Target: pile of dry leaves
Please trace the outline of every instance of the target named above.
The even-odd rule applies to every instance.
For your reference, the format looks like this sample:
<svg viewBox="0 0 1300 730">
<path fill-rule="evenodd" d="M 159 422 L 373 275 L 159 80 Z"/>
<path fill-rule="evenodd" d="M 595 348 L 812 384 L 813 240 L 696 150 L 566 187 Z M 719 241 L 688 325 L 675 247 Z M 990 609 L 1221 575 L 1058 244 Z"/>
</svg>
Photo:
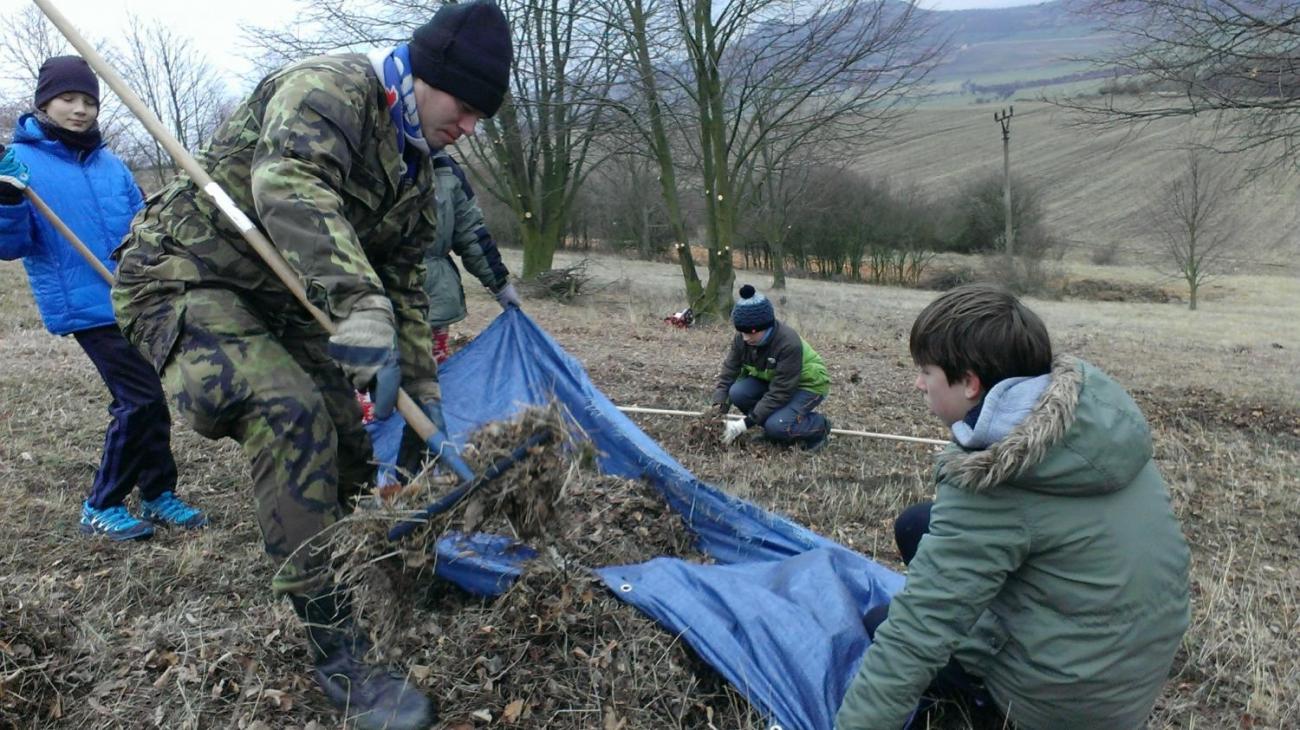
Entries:
<svg viewBox="0 0 1300 730">
<path fill-rule="evenodd" d="M 512 421 L 491 424 L 470 437 L 465 460 L 478 472 L 540 431 L 553 434 L 497 480 L 488 483 L 449 512 L 433 518 L 396 544 L 385 539 L 388 528 L 449 489 L 431 470 L 341 523 L 331 542 L 341 579 L 355 586 L 357 612 L 383 659 L 404 670 L 440 702 L 450 727 L 468 727 L 489 722 L 525 727 L 569 728 L 763 727 L 762 717 L 676 637 L 612 595 L 591 571 L 597 567 L 641 562 L 666 554 L 703 562 L 682 520 L 648 484 L 601 475 L 593 469 L 594 450 L 557 405 L 529 409 Z M 519 537 L 540 553 L 508 593 L 494 600 L 478 599 L 435 578 L 430 548 L 448 530 L 486 532 Z"/>
</svg>

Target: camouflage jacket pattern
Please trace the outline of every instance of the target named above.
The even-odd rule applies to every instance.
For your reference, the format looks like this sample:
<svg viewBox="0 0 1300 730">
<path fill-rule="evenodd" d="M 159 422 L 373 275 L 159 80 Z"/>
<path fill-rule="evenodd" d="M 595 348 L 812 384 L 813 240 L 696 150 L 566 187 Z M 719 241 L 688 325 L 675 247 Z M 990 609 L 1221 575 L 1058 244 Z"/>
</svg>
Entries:
<svg viewBox="0 0 1300 730">
<path fill-rule="evenodd" d="M 351 54 L 310 58 L 267 76 L 216 131 L 197 161 L 284 256 L 314 303 L 336 322 L 348 316 L 357 301 L 372 293 L 388 297 L 394 305 L 404 383 L 418 399 L 416 386 L 437 379 L 426 315 L 424 252 L 436 234 L 435 178 L 430 158 L 420 159 L 412 180 L 407 175 L 381 85 L 365 55 Z M 149 199 L 119 253 L 119 277 L 113 300 L 123 331 L 161 371 L 175 342 L 183 314 L 177 301 L 187 287 L 230 287 L 278 315 L 292 311 L 290 327 L 299 337 L 319 328 L 209 197 L 184 174 Z"/>
</svg>

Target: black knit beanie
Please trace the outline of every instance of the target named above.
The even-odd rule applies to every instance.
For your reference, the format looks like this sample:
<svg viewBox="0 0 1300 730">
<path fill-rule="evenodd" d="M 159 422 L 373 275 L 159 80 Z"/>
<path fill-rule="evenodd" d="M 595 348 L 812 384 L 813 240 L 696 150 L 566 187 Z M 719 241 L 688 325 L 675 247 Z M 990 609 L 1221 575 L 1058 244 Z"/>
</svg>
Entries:
<svg viewBox="0 0 1300 730">
<path fill-rule="evenodd" d="M 732 311 L 732 318 L 735 328 L 741 332 L 755 332 L 767 329 L 773 326 L 775 322 L 774 311 L 771 302 L 751 285 L 743 285 L 739 291 L 740 298 L 735 304 Z"/>
<path fill-rule="evenodd" d="M 98 103 L 100 98 L 98 80 L 88 63 L 80 57 L 68 55 L 51 57 L 44 62 L 39 70 L 37 84 L 34 96 L 34 108 L 41 109 L 53 99 L 59 95 L 71 92 L 81 92 L 91 97 Z"/>
<path fill-rule="evenodd" d="M 430 21 L 415 30 L 409 47 L 413 75 L 431 86 L 450 94 L 490 117 L 497 112 L 506 93 L 512 58 L 512 48 L 510 31 L 504 15 L 498 6 L 490 0 L 475 0 L 471 2 L 448 4 L 441 7 Z"/>
</svg>

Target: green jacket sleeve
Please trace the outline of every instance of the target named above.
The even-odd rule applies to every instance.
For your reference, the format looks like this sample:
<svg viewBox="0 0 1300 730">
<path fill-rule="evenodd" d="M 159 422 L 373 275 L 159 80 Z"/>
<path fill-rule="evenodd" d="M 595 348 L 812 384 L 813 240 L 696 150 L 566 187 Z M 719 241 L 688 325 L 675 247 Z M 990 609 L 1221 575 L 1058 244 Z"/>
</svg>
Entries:
<svg viewBox="0 0 1300 730">
<path fill-rule="evenodd" d="M 728 354 L 724 360 L 718 377 L 712 401 L 716 406 L 728 401 L 730 387 L 735 382 L 740 370 L 744 343 L 740 335 L 735 335 L 733 339 Z"/>
<path fill-rule="evenodd" d="M 366 90 L 339 78 L 331 88 L 324 88 L 318 76 L 304 74 L 287 80 L 268 101 L 251 168 L 251 187 L 257 214 L 271 241 L 298 275 L 313 302 L 325 309 L 336 321 L 348 315 L 356 301 L 369 294 L 385 295 L 384 289 L 346 216 L 340 191 L 354 161 L 364 105 L 373 102 Z"/>
<path fill-rule="evenodd" d="M 452 248 L 460 258 L 466 270 L 477 278 L 483 286 L 495 292 L 505 285 L 506 281 L 499 281 L 488 260 L 480 242 L 486 230 L 482 211 L 475 199 L 468 196 L 463 185 L 457 187 L 455 194 L 455 224 Z"/>
<path fill-rule="evenodd" d="M 835 724 L 836 730 L 893 730 L 903 726 L 924 691 L 1002 587 L 1007 575 L 1022 563 L 1030 550 L 1030 535 L 1014 496 L 998 489 L 975 494 L 941 483 L 931 515 L 930 531 L 922 540 L 917 554 L 909 566 L 906 586 L 891 602 L 887 619 L 876 632 L 876 640 L 867 650 L 837 714 Z"/>
</svg>

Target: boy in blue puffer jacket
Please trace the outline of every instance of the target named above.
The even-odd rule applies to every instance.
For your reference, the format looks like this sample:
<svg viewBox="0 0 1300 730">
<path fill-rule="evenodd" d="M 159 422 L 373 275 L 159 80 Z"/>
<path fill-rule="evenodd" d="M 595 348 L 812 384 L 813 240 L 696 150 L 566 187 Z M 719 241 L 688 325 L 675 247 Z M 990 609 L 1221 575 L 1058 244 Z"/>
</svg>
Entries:
<svg viewBox="0 0 1300 730">
<path fill-rule="evenodd" d="M 127 343 L 117 326 L 109 295 L 109 284 L 27 200 L 23 191 L 29 185 L 111 272 L 116 264 L 109 258 L 143 204 L 140 191 L 126 166 L 104 146 L 97 126 L 99 82 L 84 60 L 71 55 L 49 58 L 41 67 L 34 99 L 36 111 L 20 117 L 13 141 L 0 158 L 0 260 L 22 259 L 44 324 L 52 334 L 73 336 L 98 370 L 112 397 L 102 460 L 82 509 L 80 525 L 84 534 L 103 534 L 115 540 L 148 539 L 153 533 L 153 523 L 197 529 L 207 522 L 202 513 L 175 496 L 177 473 L 170 447 L 170 419 L 159 377 L 143 356 Z M 129 513 L 123 501 L 137 485 L 141 494 L 141 519 Z"/>
</svg>

